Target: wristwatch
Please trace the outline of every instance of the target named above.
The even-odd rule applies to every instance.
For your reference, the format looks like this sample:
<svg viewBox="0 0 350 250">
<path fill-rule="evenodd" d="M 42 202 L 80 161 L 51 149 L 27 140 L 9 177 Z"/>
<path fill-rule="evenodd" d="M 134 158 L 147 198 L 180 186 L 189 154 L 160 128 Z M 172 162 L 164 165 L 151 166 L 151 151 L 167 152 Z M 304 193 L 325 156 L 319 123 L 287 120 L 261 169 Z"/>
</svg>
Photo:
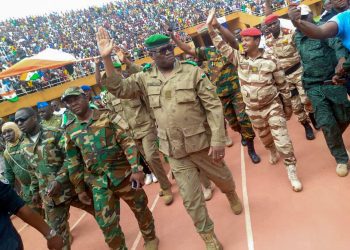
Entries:
<svg viewBox="0 0 350 250">
<path fill-rule="evenodd" d="M 46 239 L 49 240 L 56 236 L 57 234 L 57 232 L 53 229 L 51 229 L 48 235 L 45 236 Z"/>
</svg>

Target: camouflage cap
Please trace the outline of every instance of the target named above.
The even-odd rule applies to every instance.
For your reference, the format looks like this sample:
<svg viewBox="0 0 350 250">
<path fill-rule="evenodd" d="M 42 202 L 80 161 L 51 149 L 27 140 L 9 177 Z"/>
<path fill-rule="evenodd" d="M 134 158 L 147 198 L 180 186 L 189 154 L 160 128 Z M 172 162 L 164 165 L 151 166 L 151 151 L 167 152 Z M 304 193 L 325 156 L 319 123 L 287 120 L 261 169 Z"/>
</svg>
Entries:
<svg viewBox="0 0 350 250">
<path fill-rule="evenodd" d="M 70 87 L 66 89 L 63 94 L 61 98 L 61 101 L 64 101 L 65 98 L 69 96 L 76 96 L 85 95 L 85 92 L 79 87 Z"/>
<path fill-rule="evenodd" d="M 151 49 L 165 45 L 169 43 L 170 41 L 170 37 L 162 34 L 155 34 L 150 36 L 145 40 L 145 44 L 147 48 L 147 49 Z"/>
</svg>

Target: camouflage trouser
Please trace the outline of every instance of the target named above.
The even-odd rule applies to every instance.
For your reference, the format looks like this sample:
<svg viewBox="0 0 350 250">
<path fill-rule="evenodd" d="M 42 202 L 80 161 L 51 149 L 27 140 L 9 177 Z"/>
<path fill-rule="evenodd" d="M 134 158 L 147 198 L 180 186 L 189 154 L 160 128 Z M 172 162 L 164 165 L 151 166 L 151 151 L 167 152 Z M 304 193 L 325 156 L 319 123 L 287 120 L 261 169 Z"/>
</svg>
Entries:
<svg viewBox="0 0 350 250">
<path fill-rule="evenodd" d="M 34 203 L 32 200 L 32 196 L 33 198 L 32 192 L 30 188 L 30 185 L 25 185 L 21 184 L 21 188 L 20 197 L 24 200 L 27 205 L 38 213 L 43 216 L 44 214 L 44 212 L 42 208 L 41 201 L 37 203 Z"/>
<path fill-rule="evenodd" d="M 160 159 L 160 156 L 157 144 L 157 134 L 156 130 L 152 130 L 152 131 L 141 139 L 139 139 L 135 140 L 136 143 L 139 149 L 144 156 L 145 156 L 146 160 L 150 167 L 153 173 L 157 178 L 159 182 L 160 186 L 162 190 L 166 190 L 170 189 L 171 185 L 170 181 L 169 181 L 167 176 Z"/>
<path fill-rule="evenodd" d="M 44 203 L 43 205 L 45 213 L 45 218 L 49 226 L 55 230 L 59 235 L 61 235 L 64 241 L 64 246 L 63 250 L 67 250 L 71 249 L 70 246 L 71 242 L 70 241 L 70 229 L 68 221 L 69 217 L 69 213 L 70 205 L 84 210 L 94 216 L 94 211 L 93 206 L 87 206 L 83 204 L 79 201 L 77 197 L 75 197 L 67 201 L 58 205 L 52 206 Z"/>
<path fill-rule="evenodd" d="M 148 200 L 147 196 L 143 189 L 132 189 L 129 178 L 127 178 L 117 187 L 111 186 L 108 188 L 97 187 L 95 186 L 92 188 L 96 220 L 104 235 L 106 243 L 108 244 L 111 249 L 120 249 L 122 250 L 127 249 L 125 242 L 125 237 L 119 224 L 120 216 L 120 198 L 125 201 L 133 212 L 138 222 L 140 230 L 145 241 L 149 241 L 155 239 L 155 230 L 153 217 L 151 212 L 147 206 Z"/>
<path fill-rule="evenodd" d="M 286 75 L 286 80 L 288 83 L 292 94 L 292 98 L 291 99 L 293 112 L 297 117 L 299 122 L 303 123 L 308 122 L 309 122 L 309 118 L 308 117 L 307 112 L 313 112 L 312 106 L 311 103 L 308 98 L 302 85 L 302 67 L 299 68 L 299 69 L 292 73 L 288 75 Z"/>
<path fill-rule="evenodd" d="M 183 158 L 177 159 L 169 157 L 169 162 L 179 188 L 180 194 L 183 200 L 183 203 L 195 226 L 198 233 L 205 233 L 213 230 L 214 225 L 208 214 L 203 193 L 201 189 L 199 172 L 201 172 L 211 180 L 224 193 L 228 193 L 235 190 L 235 184 L 231 173 L 224 161 L 217 163 L 213 163 L 211 158 L 208 155 L 209 148 L 199 152 L 193 153 Z"/>
<path fill-rule="evenodd" d="M 347 97 L 347 91 L 344 86 L 324 85 L 317 85 L 307 90 L 307 94 L 310 99 L 315 110 L 315 117 L 317 124 L 321 127 L 329 149 L 331 152 L 337 163 L 341 163 L 346 164 L 349 160 L 343 140 L 342 135 L 350 123 L 350 103 Z"/>
<path fill-rule="evenodd" d="M 68 221 L 69 217 L 69 214 L 70 202 L 68 201 L 61 204 L 55 206 L 51 206 L 44 203 L 45 217 L 46 220 L 49 226 L 52 228 L 63 238 L 64 242 L 64 250 L 69 250 L 70 248 L 70 230 Z"/>
<path fill-rule="evenodd" d="M 277 98 L 269 104 L 269 105 L 258 110 L 252 110 L 248 108 L 246 110 L 259 137 L 264 146 L 269 150 L 274 147 L 281 153 L 284 158 L 284 165 L 296 165 L 296 159 L 294 155 L 294 151 L 293 146 L 288 133 L 286 120 L 284 112 L 280 100 Z"/>
<path fill-rule="evenodd" d="M 240 133 L 244 139 L 249 140 L 254 139 L 255 135 L 251 122 L 248 116 L 245 111 L 245 104 L 243 100 L 241 92 L 238 90 L 227 96 L 220 97 L 223 106 L 224 112 L 224 117 L 228 122 L 230 127 L 235 131 Z"/>
</svg>

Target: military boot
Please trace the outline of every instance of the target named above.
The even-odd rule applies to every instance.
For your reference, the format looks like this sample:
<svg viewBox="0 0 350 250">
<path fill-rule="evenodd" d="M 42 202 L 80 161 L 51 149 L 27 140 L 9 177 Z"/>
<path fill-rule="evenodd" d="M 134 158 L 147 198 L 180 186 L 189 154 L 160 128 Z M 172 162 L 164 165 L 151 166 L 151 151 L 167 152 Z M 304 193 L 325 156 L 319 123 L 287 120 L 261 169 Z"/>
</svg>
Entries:
<svg viewBox="0 0 350 250">
<path fill-rule="evenodd" d="M 348 164 L 344 164 L 341 163 L 337 164 L 336 171 L 336 172 L 339 177 L 344 177 L 348 175 Z"/>
<path fill-rule="evenodd" d="M 287 167 L 286 165 L 287 174 L 288 172 L 288 177 L 292 186 L 292 187 L 295 192 L 299 192 L 303 189 L 302 184 L 299 180 L 297 176 L 296 170 L 296 166 L 294 165 L 288 165 Z"/>
<path fill-rule="evenodd" d="M 304 126 L 307 140 L 314 140 L 315 138 L 312 127 L 310 126 L 309 121 L 308 123 L 307 121 L 301 124 Z"/>
<path fill-rule="evenodd" d="M 206 246 L 206 250 L 223 250 L 223 248 L 221 244 L 217 238 L 214 232 L 215 231 L 211 231 L 207 233 L 200 233 L 200 235 L 204 241 Z"/>
<path fill-rule="evenodd" d="M 144 245 L 145 250 L 158 250 L 159 240 L 157 237 L 154 240 L 148 241 L 145 242 Z"/>
<path fill-rule="evenodd" d="M 247 140 L 242 137 L 241 140 L 242 147 L 243 146 L 247 146 Z"/>
<path fill-rule="evenodd" d="M 309 117 L 311 122 L 313 126 L 316 130 L 320 130 L 320 128 L 317 124 L 314 114 L 315 113 L 309 113 Z"/>
<path fill-rule="evenodd" d="M 171 189 L 167 189 L 169 190 L 162 190 L 159 192 L 159 196 L 162 197 L 165 205 L 170 205 L 173 201 L 173 195 Z"/>
<path fill-rule="evenodd" d="M 270 151 L 269 162 L 270 164 L 275 165 L 279 160 L 280 156 L 275 146 L 274 146 L 268 150 Z"/>
<path fill-rule="evenodd" d="M 243 209 L 243 207 L 239 198 L 236 192 L 237 191 L 231 191 L 233 192 L 226 193 L 226 195 L 229 201 L 232 211 L 237 215 L 241 213 Z"/>
<path fill-rule="evenodd" d="M 251 140 L 246 140 L 247 144 L 248 151 L 248 155 L 249 155 L 253 163 L 256 164 L 260 162 L 261 161 L 260 157 L 256 154 L 254 146 L 254 142 L 251 138 Z"/>
<path fill-rule="evenodd" d="M 232 147 L 233 145 L 233 141 L 230 137 L 229 135 L 226 135 L 225 143 L 226 147 Z"/>
</svg>

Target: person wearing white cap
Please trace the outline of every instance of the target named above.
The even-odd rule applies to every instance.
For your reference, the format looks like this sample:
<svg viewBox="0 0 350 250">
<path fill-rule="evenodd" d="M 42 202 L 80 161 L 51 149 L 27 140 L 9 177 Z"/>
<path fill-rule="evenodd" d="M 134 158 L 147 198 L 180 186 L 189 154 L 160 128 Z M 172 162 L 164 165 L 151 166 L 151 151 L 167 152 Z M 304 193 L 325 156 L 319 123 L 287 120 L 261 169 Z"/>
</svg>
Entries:
<svg viewBox="0 0 350 250">
<path fill-rule="evenodd" d="M 342 45 L 340 40 L 336 38 L 321 40 L 312 39 L 308 37 L 299 30 L 297 30 L 294 39 L 297 48 L 300 55 L 303 67 L 303 86 L 315 110 L 315 118 L 317 123 L 322 129 L 327 145 L 337 164 L 336 169 L 337 176 L 343 177 L 348 174 L 349 158 L 343 141 L 342 134 L 350 122 L 350 103 L 347 99 L 346 87 L 339 85 L 334 85 L 332 79 L 335 74 L 335 69 L 344 62 L 348 52 Z M 302 6 L 300 6 L 301 19 L 306 22 L 313 23 L 313 16 L 310 9 Z"/>
</svg>

